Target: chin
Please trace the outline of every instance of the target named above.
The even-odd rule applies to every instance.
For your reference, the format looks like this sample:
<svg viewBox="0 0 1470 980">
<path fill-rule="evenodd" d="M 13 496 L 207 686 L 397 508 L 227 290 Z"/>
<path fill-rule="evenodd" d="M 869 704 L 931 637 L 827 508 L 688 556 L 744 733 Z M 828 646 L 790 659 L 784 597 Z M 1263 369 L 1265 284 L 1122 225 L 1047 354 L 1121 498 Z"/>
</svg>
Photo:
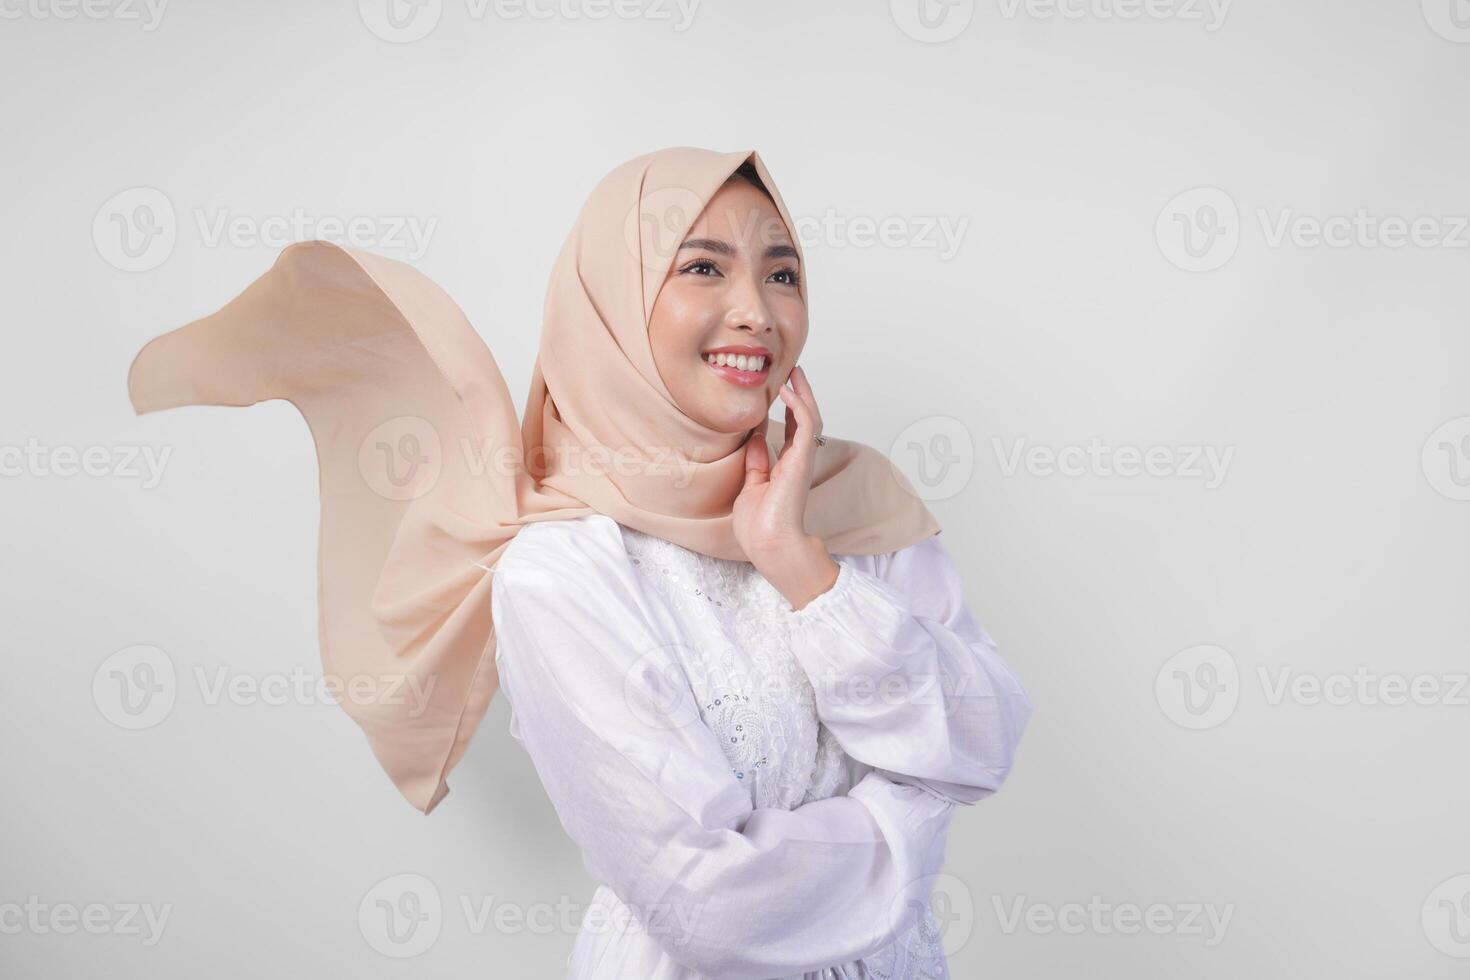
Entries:
<svg viewBox="0 0 1470 980">
<path fill-rule="evenodd" d="M 766 414 L 766 407 L 744 408 L 729 410 L 715 414 L 711 426 L 721 432 L 732 434 L 744 432 L 759 425 Z"/>
</svg>

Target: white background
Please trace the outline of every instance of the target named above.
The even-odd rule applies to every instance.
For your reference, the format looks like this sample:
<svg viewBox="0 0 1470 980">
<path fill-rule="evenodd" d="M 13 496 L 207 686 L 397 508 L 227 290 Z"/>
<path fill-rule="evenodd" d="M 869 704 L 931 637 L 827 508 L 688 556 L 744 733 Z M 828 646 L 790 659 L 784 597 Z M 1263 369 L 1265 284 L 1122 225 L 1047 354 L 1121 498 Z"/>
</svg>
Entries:
<svg viewBox="0 0 1470 980">
<path fill-rule="evenodd" d="M 315 671 L 316 463 L 304 424 L 287 403 L 132 415 L 124 384 L 129 359 L 148 338 L 218 308 L 271 264 L 280 220 L 368 222 L 368 247 L 415 262 L 465 308 L 523 400 L 551 263 L 588 190 L 621 160 L 670 144 L 760 150 L 794 215 L 805 218 L 813 334 L 804 358 L 829 431 L 952 475 L 930 501 L 982 620 L 1038 705 L 1005 790 L 955 818 L 943 908 L 955 977 L 1463 977 L 1470 951 L 1470 783 L 1464 779 L 1470 514 L 1470 245 L 1465 96 L 1470 78 L 1470 4 L 1350 0 L 1015 3 L 862 2 L 703 1 L 685 17 L 672 2 L 405 5 L 399 31 L 375 1 L 67 5 L 66 0 L 0 0 L 5 356 L 0 358 L 5 683 L 0 684 L 0 972 L 12 977 L 558 977 L 592 888 L 497 700 L 440 808 L 427 819 L 402 801 L 344 711 L 332 704 L 209 702 L 196 674 L 259 679 Z M 139 644 L 159 648 L 175 672 L 172 709 L 137 731 L 108 716 L 112 656 Z M 421 875 L 444 905 L 418 957 L 397 960 L 361 925 L 401 874 Z M 464 904 L 555 913 L 549 927 L 466 917 Z M 63 932 L 52 912 L 103 904 L 101 934 Z M 1121 476 L 1109 461 L 1160 446 L 1155 472 Z M 392 233 L 395 216 L 433 229 L 419 249 Z M 97 449 L 93 474 L 66 475 L 66 450 Z M 153 946 L 130 904 L 170 915 Z M 1129 932 L 1129 903 L 1173 924 Z M 1212 480 L 1188 459 L 1209 449 L 1229 462 Z M 124 457 L 168 451 L 160 480 Z M 1429 694 L 1393 705 L 1393 678 Z M 1421 217 L 1419 242 L 1383 244 Z M 1301 677 L 1345 695 L 1314 702 Z M 964 228 L 953 250 L 926 226 Z M 1313 221 L 1347 237 L 1313 239 Z M 886 242 L 862 233 L 888 219 Z"/>
</svg>

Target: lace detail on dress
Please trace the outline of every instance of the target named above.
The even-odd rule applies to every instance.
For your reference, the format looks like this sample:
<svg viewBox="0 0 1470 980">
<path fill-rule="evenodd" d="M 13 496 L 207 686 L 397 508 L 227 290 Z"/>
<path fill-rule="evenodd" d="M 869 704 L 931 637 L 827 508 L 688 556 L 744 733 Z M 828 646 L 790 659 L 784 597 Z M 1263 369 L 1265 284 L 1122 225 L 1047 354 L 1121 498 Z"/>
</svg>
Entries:
<svg viewBox="0 0 1470 980">
<path fill-rule="evenodd" d="M 697 638 L 697 645 L 685 642 L 677 651 L 700 703 L 702 719 L 718 737 L 734 775 L 748 786 L 753 807 L 789 809 L 847 792 L 852 774 L 849 757 L 816 714 L 815 691 L 789 644 L 791 605 L 750 563 L 705 555 L 619 524 L 629 559 L 685 619 L 685 637 Z M 786 979 L 869 977 L 879 980 L 949 980 L 937 919 L 927 904 L 917 924 L 887 947 L 853 965 Z"/>
<path fill-rule="evenodd" d="M 718 736 L 734 775 L 748 785 L 754 807 L 790 809 L 846 791 L 847 759 L 839 744 L 816 716 L 815 692 L 789 644 L 791 605 L 750 563 L 700 554 L 654 536 L 621 525 L 626 550 L 636 567 L 683 613 L 696 620 L 687 635 L 699 637 L 698 648 L 679 651 L 701 707 L 702 719 Z"/>
</svg>

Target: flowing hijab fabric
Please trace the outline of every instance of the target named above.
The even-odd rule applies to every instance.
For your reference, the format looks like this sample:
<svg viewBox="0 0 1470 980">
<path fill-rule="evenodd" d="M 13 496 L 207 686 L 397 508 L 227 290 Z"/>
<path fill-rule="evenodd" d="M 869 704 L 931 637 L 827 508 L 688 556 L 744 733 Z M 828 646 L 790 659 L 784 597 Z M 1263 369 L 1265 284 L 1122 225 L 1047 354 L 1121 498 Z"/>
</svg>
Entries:
<svg viewBox="0 0 1470 980">
<path fill-rule="evenodd" d="M 746 434 L 709 430 L 680 410 L 657 372 L 648 335 L 650 312 L 679 244 L 718 187 L 748 158 L 765 183 L 799 251 L 793 223 L 758 154 L 679 147 L 640 156 L 616 168 L 594 188 L 554 265 L 523 424 L 490 350 L 449 295 L 411 266 L 374 254 L 315 240 L 284 248 L 272 267 L 218 312 L 152 339 L 135 357 L 128 376 L 129 397 L 137 414 L 184 405 L 244 406 L 279 398 L 295 404 L 310 428 L 318 459 L 321 507 L 318 552 L 319 641 L 324 670 L 352 695 L 341 700 L 401 793 L 428 814 L 450 791 L 445 778 L 463 755 L 498 686 L 490 596 L 495 563 L 521 526 L 597 513 L 704 554 L 745 560 L 732 529 L 730 509 L 743 484 Z M 834 553 L 875 554 L 899 550 L 940 530 L 910 484 L 884 455 L 864 445 L 831 437 L 818 449 L 804 525 Z M 767 418 L 761 423 L 773 460 L 784 437 L 784 423 Z"/>
</svg>

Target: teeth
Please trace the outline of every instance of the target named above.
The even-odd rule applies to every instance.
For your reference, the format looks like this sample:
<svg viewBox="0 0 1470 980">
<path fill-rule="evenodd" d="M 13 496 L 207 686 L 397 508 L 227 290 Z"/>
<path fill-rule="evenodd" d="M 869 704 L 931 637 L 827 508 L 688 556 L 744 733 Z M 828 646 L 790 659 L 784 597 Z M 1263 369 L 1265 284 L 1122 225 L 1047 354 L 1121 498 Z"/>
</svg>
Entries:
<svg viewBox="0 0 1470 980">
<path fill-rule="evenodd" d="M 704 354 L 706 360 L 713 364 L 733 367 L 738 370 L 756 372 L 762 371 L 766 363 L 766 358 L 762 356 L 737 355 L 725 353 Z"/>
</svg>

